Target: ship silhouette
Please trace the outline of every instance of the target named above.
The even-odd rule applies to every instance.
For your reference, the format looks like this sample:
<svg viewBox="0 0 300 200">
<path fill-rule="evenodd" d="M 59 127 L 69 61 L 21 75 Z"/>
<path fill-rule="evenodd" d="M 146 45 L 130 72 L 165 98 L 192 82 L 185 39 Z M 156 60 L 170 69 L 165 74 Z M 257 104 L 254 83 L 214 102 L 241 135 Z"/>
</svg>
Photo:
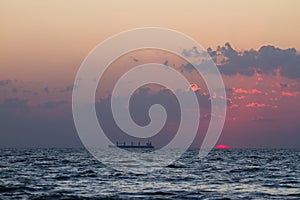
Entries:
<svg viewBox="0 0 300 200">
<path fill-rule="evenodd" d="M 109 147 L 127 148 L 141 148 L 146 149 L 144 148 L 153 149 L 154 147 L 150 141 L 147 142 L 147 143 L 143 145 L 144 144 L 139 143 L 141 142 L 135 143 L 131 142 L 130 144 L 126 144 L 126 142 L 121 142 L 123 143 L 117 142 L 116 141 L 116 145 L 109 145 Z"/>
</svg>

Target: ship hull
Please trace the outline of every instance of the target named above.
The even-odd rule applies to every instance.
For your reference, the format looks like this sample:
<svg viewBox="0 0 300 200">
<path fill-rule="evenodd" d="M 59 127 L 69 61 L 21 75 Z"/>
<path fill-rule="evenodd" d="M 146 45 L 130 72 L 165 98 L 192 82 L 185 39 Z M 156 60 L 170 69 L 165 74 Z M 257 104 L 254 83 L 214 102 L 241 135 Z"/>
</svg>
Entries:
<svg viewBox="0 0 300 200">
<path fill-rule="evenodd" d="M 149 149 L 153 149 L 155 147 L 153 146 L 138 146 L 124 145 L 119 145 L 115 147 L 124 148 L 138 148 L 145 149 L 145 148 Z"/>
</svg>

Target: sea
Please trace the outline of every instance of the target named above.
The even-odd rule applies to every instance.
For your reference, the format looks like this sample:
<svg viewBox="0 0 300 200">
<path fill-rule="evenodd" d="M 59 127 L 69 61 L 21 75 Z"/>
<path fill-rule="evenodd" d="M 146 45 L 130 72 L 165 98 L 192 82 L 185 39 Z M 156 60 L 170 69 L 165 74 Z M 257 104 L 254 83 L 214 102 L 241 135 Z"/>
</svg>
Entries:
<svg viewBox="0 0 300 200">
<path fill-rule="evenodd" d="M 0 199 L 103 199 L 300 199 L 300 150 L 294 149 L 214 149 L 204 158 L 200 159 L 195 149 L 189 150 L 178 160 L 167 166 L 149 173 L 133 173 L 125 171 L 120 171 L 107 167 L 92 156 L 87 150 L 79 148 L 48 148 L 35 148 L 31 149 L 0 149 Z"/>
</svg>

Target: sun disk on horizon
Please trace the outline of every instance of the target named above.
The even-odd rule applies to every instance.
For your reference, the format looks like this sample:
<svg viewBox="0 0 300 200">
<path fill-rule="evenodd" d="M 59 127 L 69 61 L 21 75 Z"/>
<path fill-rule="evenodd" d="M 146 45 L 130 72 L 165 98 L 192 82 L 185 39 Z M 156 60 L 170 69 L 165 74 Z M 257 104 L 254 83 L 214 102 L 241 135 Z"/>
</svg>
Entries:
<svg viewBox="0 0 300 200">
<path fill-rule="evenodd" d="M 214 147 L 217 149 L 228 149 L 229 147 L 229 146 L 224 144 L 220 144 Z"/>
</svg>

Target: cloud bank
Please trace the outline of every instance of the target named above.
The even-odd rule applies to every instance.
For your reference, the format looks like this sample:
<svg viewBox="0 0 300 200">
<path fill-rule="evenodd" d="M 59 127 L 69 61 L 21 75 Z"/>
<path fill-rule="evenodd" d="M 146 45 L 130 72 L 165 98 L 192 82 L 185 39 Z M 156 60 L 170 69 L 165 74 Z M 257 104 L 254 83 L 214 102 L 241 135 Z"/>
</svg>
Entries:
<svg viewBox="0 0 300 200">
<path fill-rule="evenodd" d="M 214 51 L 212 48 L 208 48 L 207 51 L 219 68 L 219 69 L 222 74 L 232 76 L 238 74 L 249 76 L 256 74 L 254 73 L 265 74 L 275 74 L 277 69 L 282 76 L 293 79 L 300 78 L 300 55 L 295 48 L 282 49 L 271 45 L 263 46 L 258 50 L 250 49 L 251 50 L 238 51 L 234 49 L 230 43 L 227 43 L 223 46 L 219 46 Z M 183 50 L 182 55 L 186 57 L 190 57 L 201 56 L 195 48 L 190 49 L 192 50 Z M 191 71 L 194 68 L 189 64 L 185 65 L 187 66 L 183 66 L 187 71 Z"/>
</svg>

